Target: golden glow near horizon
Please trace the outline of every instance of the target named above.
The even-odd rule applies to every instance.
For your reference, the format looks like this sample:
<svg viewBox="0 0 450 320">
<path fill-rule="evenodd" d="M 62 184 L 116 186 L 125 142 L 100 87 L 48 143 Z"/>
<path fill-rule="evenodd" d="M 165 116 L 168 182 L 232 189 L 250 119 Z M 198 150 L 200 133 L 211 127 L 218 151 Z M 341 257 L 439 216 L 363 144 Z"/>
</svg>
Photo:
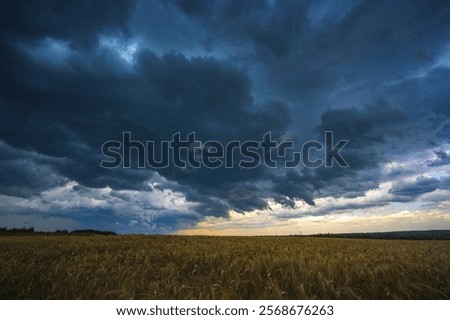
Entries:
<svg viewBox="0 0 450 320">
<path fill-rule="evenodd" d="M 181 230 L 176 234 L 185 235 L 202 235 L 235 236 L 278 235 L 305 235 L 321 233 L 347 233 L 419 230 L 444 229 L 450 229 L 450 214 L 434 210 L 426 212 L 417 210 L 413 211 L 404 210 L 397 213 L 382 215 L 378 213 L 368 216 L 358 216 L 347 213 L 343 214 L 334 214 L 322 216 L 309 216 L 302 218 L 297 218 L 292 221 L 283 221 L 273 222 L 273 225 L 264 225 L 263 221 L 268 219 L 247 218 L 246 223 L 238 223 L 244 219 L 236 216 L 241 213 L 231 213 L 229 219 L 219 218 L 210 218 L 201 222 L 194 229 Z"/>
</svg>

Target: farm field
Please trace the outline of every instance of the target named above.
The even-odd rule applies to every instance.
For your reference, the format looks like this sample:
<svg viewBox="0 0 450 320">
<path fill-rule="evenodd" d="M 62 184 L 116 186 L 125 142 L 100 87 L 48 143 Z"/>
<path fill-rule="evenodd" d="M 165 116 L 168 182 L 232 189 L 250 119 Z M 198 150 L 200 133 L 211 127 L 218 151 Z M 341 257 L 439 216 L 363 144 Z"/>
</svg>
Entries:
<svg viewBox="0 0 450 320">
<path fill-rule="evenodd" d="M 0 299 L 7 299 L 450 299 L 450 241 L 416 240 L 379 240 L 290 237 L 217 237 L 195 236 L 114 236 L 27 235 L 27 236 L 0 236 Z"/>
</svg>

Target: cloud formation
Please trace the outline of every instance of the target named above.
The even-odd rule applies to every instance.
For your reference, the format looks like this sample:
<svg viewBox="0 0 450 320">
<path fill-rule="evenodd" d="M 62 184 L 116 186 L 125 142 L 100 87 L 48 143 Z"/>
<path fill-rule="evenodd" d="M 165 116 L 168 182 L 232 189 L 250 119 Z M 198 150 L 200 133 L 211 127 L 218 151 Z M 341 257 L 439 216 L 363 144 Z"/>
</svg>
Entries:
<svg viewBox="0 0 450 320">
<path fill-rule="evenodd" d="M 450 54 L 450 6 L 444 1 L 395 1 L 301 1 L 124 1 L 113 3 L 99 1 L 4 1 L 0 6 L 0 80 L 0 166 L 0 223 L 18 227 L 29 216 L 44 229 L 53 229 L 67 222 L 67 226 L 108 228 L 118 232 L 172 232 L 191 228 L 208 219 L 228 219 L 234 212 L 248 217 L 254 211 L 287 223 L 297 215 L 316 216 L 367 208 L 381 208 L 395 203 L 416 206 L 426 196 L 437 208 L 442 203 L 438 194 L 448 190 L 450 130 L 449 94 Z M 160 142 L 179 132 L 185 136 L 193 131 L 201 141 L 215 140 L 225 144 L 233 140 L 260 140 L 268 131 L 276 141 L 294 140 L 297 152 L 308 139 L 323 141 L 325 131 L 333 131 L 335 141 L 350 140 L 341 153 L 350 167 L 288 168 L 269 168 L 263 165 L 255 169 L 225 168 L 177 168 L 173 166 L 158 170 L 133 168 L 108 170 L 100 167 L 102 144 L 109 140 L 120 140 L 124 131 L 130 132 L 135 140 Z M 367 197 L 378 190 L 384 190 L 382 199 Z M 314 156 L 324 158 L 318 151 Z"/>
</svg>

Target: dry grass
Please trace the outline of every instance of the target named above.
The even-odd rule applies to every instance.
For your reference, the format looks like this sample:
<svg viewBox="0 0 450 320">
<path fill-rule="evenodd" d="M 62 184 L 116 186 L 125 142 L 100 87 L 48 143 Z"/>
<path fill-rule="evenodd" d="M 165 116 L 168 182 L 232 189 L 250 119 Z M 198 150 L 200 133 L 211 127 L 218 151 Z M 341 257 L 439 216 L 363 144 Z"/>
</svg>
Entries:
<svg viewBox="0 0 450 320">
<path fill-rule="evenodd" d="M 448 299 L 450 295 L 450 241 L 368 240 L 277 237 L 204 237 L 170 236 L 37 236 L 10 236 L 0 237 L 0 298 L 5 299 Z"/>
</svg>

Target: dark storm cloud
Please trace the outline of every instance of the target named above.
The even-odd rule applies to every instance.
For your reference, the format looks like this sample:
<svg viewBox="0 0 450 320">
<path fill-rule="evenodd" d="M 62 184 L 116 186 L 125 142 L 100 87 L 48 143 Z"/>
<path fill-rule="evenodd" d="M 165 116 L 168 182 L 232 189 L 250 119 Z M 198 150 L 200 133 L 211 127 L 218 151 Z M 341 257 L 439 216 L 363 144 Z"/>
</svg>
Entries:
<svg viewBox="0 0 450 320">
<path fill-rule="evenodd" d="M 363 79 L 374 83 L 404 76 L 412 66 L 417 67 L 429 64 L 442 49 L 450 32 L 450 6 L 444 1 L 416 1 L 413 5 L 407 1 L 388 2 L 384 1 L 360 1 L 333 6 L 322 4 L 322 14 L 318 16 L 315 2 L 295 1 L 171 1 L 187 18 L 204 27 L 202 32 L 191 40 L 201 42 L 206 37 L 213 38 L 211 46 L 220 45 L 226 40 L 242 49 L 252 46 L 254 57 L 263 60 L 268 69 L 272 85 L 279 85 L 279 90 L 288 91 L 299 99 L 339 85 L 340 81 L 345 80 L 351 83 Z"/>
<path fill-rule="evenodd" d="M 92 187 L 101 187 L 107 185 L 117 188 L 141 188 L 147 176 L 144 171 L 128 170 L 109 171 L 99 167 L 99 149 L 102 143 L 110 139 L 120 139 L 122 130 L 130 130 L 133 134 L 132 138 L 140 141 L 169 139 L 173 133 L 180 131 L 185 134 L 195 131 L 199 139 L 214 139 L 225 143 L 237 138 L 259 140 L 267 130 L 279 135 L 288 122 L 286 108 L 282 103 L 270 102 L 255 107 L 250 92 L 250 82 L 246 75 L 214 59 L 187 59 L 181 55 L 168 55 L 161 59 L 149 52 L 143 51 L 138 58 L 136 68 L 138 72 L 131 75 L 112 75 L 108 72 L 93 75 L 85 64 L 96 66 L 102 54 L 89 62 L 73 61 L 72 68 L 77 73 L 69 72 L 62 77 L 60 73 L 46 73 L 46 66 L 27 61 L 28 65 L 21 65 L 19 70 L 31 70 L 49 85 L 44 89 L 25 84 L 25 95 L 17 88 L 3 94 L 15 104 L 5 103 L 4 111 L 16 117 L 25 112 L 29 113 L 26 122 L 12 123 L 4 119 L 2 139 L 18 147 L 32 149 L 44 154 L 62 158 L 52 166 L 61 174 L 71 179 Z M 220 169 L 216 170 L 205 169 L 194 172 L 170 168 L 160 171 L 163 175 L 211 195 L 221 197 L 229 191 L 222 186 L 232 187 L 236 184 L 257 178 L 262 170 L 246 171 Z M 264 204 L 259 200 L 249 200 L 260 207 Z M 249 209 L 251 206 L 240 203 L 243 208 Z M 30 99 L 37 108 L 31 108 Z M 18 130 L 18 134 L 8 135 Z"/>
<path fill-rule="evenodd" d="M 256 209 L 270 209 L 265 199 L 270 198 L 292 209 L 298 199 L 314 207 L 316 197 L 336 197 L 355 198 L 378 186 L 386 176 L 381 175 L 382 167 L 394 155 L 399 157 L 416 149 L 435 148 L 449 139 L 448 42 L 450 35 L 450 6 L 444 1 L 366 1 L 326 3 L 318 1 L 193 1 L 175 0 L 167 2 L 122 1 L 118 3 L 99 1 L 8 1 L 0 3 L 0 81 L 0 137 L 1 143 L 0 194 L 30 197 L 71 180 L 81 185 L 75 192 L 108 186 L 115 190 L 135 190 L 149 192 L 166 189 L 182 193 L 188 202 L 195 203 L 198 214 L 173 214 L 155 221 L 167 230 L 201 220 L 203 216 L 226 216 L 231 209 L 243 213 Z M 235 139 L 259 141 L 267 131 L 280 141 L 287 135 L 295 137 L 298 149 L 307 138 L 323 141 L 323 131 L 334 131 L 334 140 L 350 140 L 341 154 L 351 167 L 279 169 L 274 170 L 261 166 L 254 170 L 226 169 L 180 169 L 172 167 L 157 171 L 165 180 L 153 188 L 145 184 L 156 176 L 151 170 L 125 169 L 106 170 L 99 167 L 101 145 L 108 140 L 121 140 L 123 131 L 130 131 L 134 140 L 168 141 L 176 131 L 183 136 L 195 131 L 197 140 L 216 140 L 225 143 Z M 395 184 L 390 192 L 397 201 L 413 201 L 417 195 L 443 188 L 443 183 L 425 178 L 412 184 Z M 430 167 L 449 163 L 445 151 L 438 151 L 436 160 L 428 163 Z M 134 44 L 136 52 L 128 52 Z"/>
<path fill-rule="evenodd" d="M 419 1 L 412 4 L 405 1 L 389 2 L 358 1 L 353 3 L 342 3 L 335 6 L 324 3 L 289 1 L 262 2 L 258 1 L 195 2 L 173 1 L 174 6 L 179 9 L 179 14 L 196 26 L 203 26 L 202 31 L 197 31 L 194 38 L 190 37 L 191 43 L 201 43 L 205 38 L 209 39 L 210 47 L 219 51 L 237 47 L 233 62 L 253 66 L 252 60 L 261 62 L 263 78 L 258 72 L 257 86 L 264 86 L 259 91 L 265 91 L 292 102 L 291 118 L 297 123 L 296 130 L 310 130 L 320 117 L 329 107 L 354 108 L 358 109 L 367 104 L 378 104 L 380 99 L 386 99 L 387 112 L 407 113 L 409 117 L 407 125 L 397 131 L 414 131 L 419 129 L 429 137 L 428 145 L 432 140 L 431 129 L 423 126 L 438 128 L 446 118 L 440 120 L 435 117 L 448 109 L 448 92 L 445 88 L 448 81 L 444 79 L 447 68 L 434 70 L 421 79 L 408 81 L 402 80 L 428 68 L 432 69 L 441 54 L 446 52 L 447 40 L 450 33 L 450 6 L 444 1 Z M 371 153 L 361 157 L 375 161 L 378 156 Z M 364 159 L 355 159 L 354 164 L 364 164 Z M 380 113 L 385 112 L 383 106 L 379 104 Z M 383 115 L 376 115 L 378 122 Z M 414 123 L 422 123 L 414 128 Z M 417 82 L 411 87 L 410 82 Z M 359 151 L 354 157 L 360 156 Z"/>
<path fill-rule="evenodd" d="M 100 34 L 111 34 L 119 32 L 124 35 L 129 34 L 127 24 L 134 6 L 135 0 L 127 0 L 116 2 L 112 2 L 101 0 L 76 0 L 60 1 L 56 0 L 38 1 L 33 0 L 21 1 L 5 0 L 0 5 L 0 27 L 2 31 L 2 36 L 8 40 L 33 41 L 48 37 L 68 41 L 75 47 L 92 48 L 96 43 Z"/>
<path fill-rule="evenodd" d="M 392 186 L 392 187 L 388 192 L 396 197 L 395 201 L 405 202 L 410 201 L 414 199 L 420 195 L 431 192 L 437 190 L 440 186 L 442 182 L 438 179 L 434 178 L 430 178 L 421 176 L 417 178 L 412 182 L 399 182 Z"/>
<path fill-rule="evenodd" d="M 8 66 L 4 71 L 4 76 L 9 79 L 9 84 L 1 90 L 3 114 L 1 139 L 14 146 L 58 159 L 45 163 L 59 175 L 91 187 L 109 186 L 118 189 L 144 189 L 143 183 L 150 175 L 143 170 L 106 170 L 99 167 L 99 150 L 102 143 L 110 139 L 120 139 L 123 130 L 132 131 L 133 138 L 141 141 L 170 139 L 171 135 L 179 131 L 185 134 L 195 131 L 199 139 L 213 139 L 226 143 L 234 139 L 249 140 L 260 140 L 263 134 L 270 130 L 276 136 L 282 134 L 288 122 L 288 114 L 284 103 L 270 101 L 256 105 L 251 94 L 251 81 L 246 74 L 225 63 L 212 58 L 198 58 L 188 59 L 181 54 L 168 54 L 161 58 L 146 50 L 138 52 L 132 73 L 115 69 L 114 65 L 121 62 L 108 52 L 98 47 L 87 51 L 77 51 L 69 54 L 65 68 L 55 68 L 46 61 L 36 59 L 10 42 L 4 42 L 3 60 Z M 170 168 L 159 172 L 164 176 L 188 187 L 183 190 L 187 195 L 187 199 L 200 202 L 199 209 L 210 215 L 225 215 L 231 207 L 242 212 L 268 206 L 256 193 L 253 197 L 238 200 L 228 197 L 229 191 L 244 184 L 251 184 L 264 174 L 263 170 L 242 171 L 237 168 L 212 170 L 202 169 L 194 172 Z M 225 199 L 225 204 L 215 199 Z"/>
<path fill-rule="evenodd" d="M 436 160 L 429 161 L 428 164 L 430 166 L 439 166 L 446 165 L 450 164 L 450 156 L 443 150 L 438 150 L 440 151 L 435 151 L 437 158 Z"/>
<path fill-rule="evenodd" d="M 67 182 L 67 178 L 56 174 L 48 163 L 55 160 L 35 153 L 27 152 L 15 149 L 0 141 L 0 152 L 1 156 L 0 161 L 0 194 L 11 196 L 29 197 L 56 186 Z"/>
<path fill-rule="evenodd" d="M 237 41 L 248 40 L 262 51 L 266 51 L 276 55 L 284 55 L 288 53 L 289 47 L 289 37 L 282 33 L 288 31 L 288 35 L 298 30 L 292 30 L 292 21 L 298 20 L 301 23 L 304 19 L 306 11 L 306 6 L 299 3 L 290 2 L 285 5 L 281 2 L 275 4 L 276 8 L 273 12 L 269 2 L 263 1 L 180 1 L 176 0 L 170 2 L 184 14 L 203 26 L 207 26 L 211 33 L 212 41 L 219 40 L 219 38 L 226 38 L 232 41 Z"/>
<path fill-rule="evenodd" d="M 361 110 L 355 108 L 330 110 L 323 112 L 320 123 L 316 128 L 318 140 L 324 139 L 319 137 L 326 131 L 333 131 L 334 145 L 341 139 L 349 141 L 341 153 L 343 157 L 348 164 L 350 168 L 343 168 L 335 164 L 332 168 L 323 166 L 315 169 L 306 168 L 300 173 L 295 170 L 287 171 L 285 175 L 275 180 L 274 192 L 278 195 L 284 196 L 292 201 L 284 203 L 294 208 L 293 199 L 301 199 L 310 205 L 314 205 L 314 196 L 339 196 L 354 197 L 362 195 L 365 191 L 376 188 L 381 177 L 379 166 L 384 163 L 385 153 L 390 151 L 392 146 L 401 141 L 403 126 L 407 117 L 403 111 L 391 107 L 381 101 L 374 105 L 370 105 Z M 319 153 L 317 157 L 323 160 L 325 155 Z"/>
<path fill-rule="evenodd" d="M 350 167 L 345 169 L 335 164 L 333 167 L 321 167 L 314 169 L 304 169 L 302 173 L 292 172 L 287 172 L 285 176 L 277 181 L 275 190 L 291 199 L 302 199 L 309 204 L 314 204 L 313 197 L 318 196 L 337 196 L 356 197 L 371 189 L 375 188 L 381 178 L 379 166 L 384 162 L 385 153 L 390 151 L 392 146 L 401 141 L 403 126 L 407 118 L 403 111 L 390 107 L 384 101 L 380 101 L 376 104 L 366 106 L 362 111 L 354 108 L 329 110 L 322 114 L 320 123 L 316 128 L 318 140 L 324 131 L 332 131 L 335 145 L 340 139 L 349 140 L 341 154 Z M 318 154 L 318 158 L 324 159 L 323 154 Z"/>
</svg>

